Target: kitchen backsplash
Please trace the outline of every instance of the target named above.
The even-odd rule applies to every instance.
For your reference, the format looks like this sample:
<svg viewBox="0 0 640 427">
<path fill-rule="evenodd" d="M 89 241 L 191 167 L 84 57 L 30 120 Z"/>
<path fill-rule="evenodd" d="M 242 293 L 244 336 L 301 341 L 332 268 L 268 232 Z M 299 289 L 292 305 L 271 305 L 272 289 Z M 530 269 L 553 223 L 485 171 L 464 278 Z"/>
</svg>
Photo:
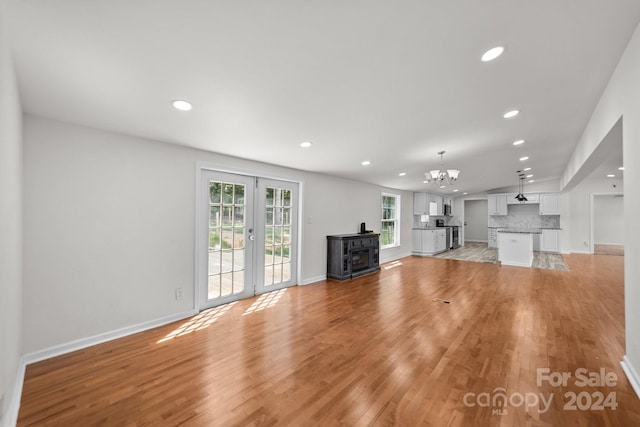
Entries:
<svg viewBox="0 0 640 427">
<path fill-rule="evenodd" d="M 533 205 L 508 205 L 508 215 L 504 216 L 489 216 L 488 223 L 488 227 L 521 228 L 560 228 L 560 215 L 539 215 L 538 211 L 539 209 L 537 204 Z"/>
<path fill-rule="evenodd" d="M 434 216 L 427 216 L 430 220 L 427 222 L 422 222 L 424 215 L 414 215 L 413 224 L 413 228 L 435 228 L 436 223 L 436 219 L 440 219 L 444 220 L 446 226 L 461 226 L 462 224 L 459 218 L 455 216 Z"/>
</svg>

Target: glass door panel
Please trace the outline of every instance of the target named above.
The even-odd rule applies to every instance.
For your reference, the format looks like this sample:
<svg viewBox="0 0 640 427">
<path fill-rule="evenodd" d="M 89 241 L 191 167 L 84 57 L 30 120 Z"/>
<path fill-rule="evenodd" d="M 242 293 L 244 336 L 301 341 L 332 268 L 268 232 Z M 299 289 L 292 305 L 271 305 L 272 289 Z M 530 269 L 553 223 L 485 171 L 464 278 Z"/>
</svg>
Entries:
<svg viewBox="0 0 640 427">
<path fill-rule="evenodd" d="M 252 243 L 253 221 L 253 190 L 255 183 L 254 178 L 245 176 L 209 171 L 203 171 L 201 186 L 203 191 L 207 192 L 205 207 L 209 217 L 206 224 L 207 230 L 202 230 L 202 235 L 206 236 L 206 241 L 199 247 L 208 255 L 205 260 L 206 268 L 202 267 L 199 269 L 207 273 L 198 281 L 202 284 L 200 308 L 203 309 L 253 295 L 253 268 L 251 263 L 253 247 Z"/>
<path fill-rule="evenodd" d="M 290 286 L 296 282 L 295 277 L 296 269 L 295 262 L 297 258 L 295 254 L 296 247 L 291 243 L 296 241 L 297 226 L 297 214 L 295 209 L 297 205 L 297 183 L 264 179 L 258 180 L 257 199 L 258 214 L 257 219 L 257 246 L 263 248 L 259 255 L 261 256 L 256 267 L 258 275 L 256 286 L 256 293 L 262 293 Z"/>
</svg>

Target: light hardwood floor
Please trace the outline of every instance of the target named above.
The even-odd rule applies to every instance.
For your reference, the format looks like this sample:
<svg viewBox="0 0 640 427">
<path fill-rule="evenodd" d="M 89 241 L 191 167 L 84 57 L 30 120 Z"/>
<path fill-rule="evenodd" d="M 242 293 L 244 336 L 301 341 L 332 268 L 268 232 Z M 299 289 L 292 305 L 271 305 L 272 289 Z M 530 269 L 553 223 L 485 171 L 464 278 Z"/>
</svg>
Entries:
<svg viewBox="0 0 640 427">
<path fill-rule="evenodd" d="M 640 426 L 640 403 L 618 364 L 624 355 L 623 256 L 566 255 L 569 272 L 515 267 L 433 258 L 410 257 L 384 265 L 382 271 L 347 282 L 326 282 L 284 290 L 203 312 L 196 317 L 28 366 L 18 425 L 110 426 L 135 425 L 250 426 L 343 426 L 388 425 L 419 426 Z M 616 386 L 578 387 L 573 375 L 566 386 L 537 385 L 538 368 L 574 373 L 579 367 L 595 373 L 603 369 L 616 375 Z M 616 410 L 564 410 L 566 392 L 615 393 Z M 479 406 L 477 398 L 482 392 L 494 397 L 497 388 L 504 388 L 513 405 L 507 407 Z M 542 405 L 525 410 L 516 397 L 530 392 L 552 400 L 547 412 Z"/>
</svg>

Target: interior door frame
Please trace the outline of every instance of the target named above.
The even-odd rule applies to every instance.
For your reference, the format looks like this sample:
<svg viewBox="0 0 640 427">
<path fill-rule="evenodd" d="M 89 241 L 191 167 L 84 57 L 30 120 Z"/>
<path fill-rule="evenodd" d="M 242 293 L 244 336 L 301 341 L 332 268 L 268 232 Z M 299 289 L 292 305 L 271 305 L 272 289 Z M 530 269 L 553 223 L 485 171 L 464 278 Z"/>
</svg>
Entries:
<svg viewBox="0 0 640 427">
<path fill-rule="evenodd" d="M 284 176 L 258 170 L 251 170 L 233 167 L 226 164 L 222 164 L 199 161 L 197 161 L 195 171 L 195 184 L 196 194 L 194 202 L 195 208 L 194 241 L 194 264 L 193 287 L 193 308 L 195 313 L 200 311 L 200 298 L 199 273 L 201 266 L 201 257 L 199 245 L 199 231 L 202 225 L 203 221 L 208 221 L 208 219 L 199 208 L 202 202 L 201 198 L 203 193 L 202 184 L 202 171 L 210 171 L 255 177 L 296 183 L 298 186 L 297 209 L 297 232 L 295 237 L 297 246 L 296 261 L 296 266 L 295 270 L 297 285 L 301 285 L 302 269 L 302 236 L 304 224 L 303 220 L 304 216 L 303 208 L 304 196 L 304 180 L 298 177 Z"/>
</svg>

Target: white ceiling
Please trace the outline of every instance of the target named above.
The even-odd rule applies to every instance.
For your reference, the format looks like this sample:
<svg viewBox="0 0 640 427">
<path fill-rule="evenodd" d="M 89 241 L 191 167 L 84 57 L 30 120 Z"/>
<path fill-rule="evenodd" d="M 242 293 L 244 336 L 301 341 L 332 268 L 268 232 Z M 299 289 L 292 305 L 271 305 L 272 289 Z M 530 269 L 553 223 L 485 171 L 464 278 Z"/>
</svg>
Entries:
<svg viewBox="0 0 640 427">
<path fill-rule="evenodd" d="M 445 165 L 463 170 L 456 188 L 471 193 L 499 188 L 513 182 L 525 154 L 538 182 L 558 179 L 640 17 L 639 0 L 395 0 L 338 1 L 264 0 L 5 0 L 5 19 L 17 69 L 24 110 L 31 114 L 295 168 L 337 175 L 399 189 L 424 190 L 423 173 L 439 166 L 437 151 L 446 150 Z M 508 47 L 504 55 L 491 63 L 481 63 L 480 54 L 497 44 Z M 173 99 L 187 99 L 195 105 L 191 112 L 178 112 L 169 105 Z M 514 108 L 522 111 L 518 117 L 506 121 L 501 114 Z M 308 140 L 315 144 L 309 149 L 300 148 L 299 143 Z M 522 138 L 528 142 L 516 148 L 511 143 Z M 369 167 L 359 165 L 364 160 L 373 162 Z"/>
</svg>

